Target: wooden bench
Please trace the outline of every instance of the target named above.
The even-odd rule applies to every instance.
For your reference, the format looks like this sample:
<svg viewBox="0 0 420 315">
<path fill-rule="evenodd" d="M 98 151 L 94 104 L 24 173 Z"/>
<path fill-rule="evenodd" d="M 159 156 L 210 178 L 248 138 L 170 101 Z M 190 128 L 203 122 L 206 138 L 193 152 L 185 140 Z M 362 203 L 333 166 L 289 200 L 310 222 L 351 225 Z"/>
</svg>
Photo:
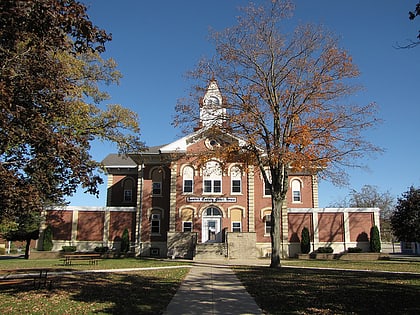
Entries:
<svg viewBox="0 0 420 315">
<path fill-rule="evenodd" d="M 33 270 L 29 269 L 19 269 L 17 270 L 12 270 L 9 272 L 0 275 L 0 285 L 4 285 L 23 284 L 30 282 L 29 281 L 33 283 L 33 287 L 36 289 L 45 288 L 51 289 L 52 285 L 51 279 L 48 283 L 48 270 L 40 269 Z"/>
<path fill-rule="evenodd" d="M 100 254 L 71 254 L 69 255 L 64 255 L 64 265 L 71 265 L 72 263 L 72 261 L 87 261 L 92 265 L 97 265 L 101 256 Z"/>
</svg>

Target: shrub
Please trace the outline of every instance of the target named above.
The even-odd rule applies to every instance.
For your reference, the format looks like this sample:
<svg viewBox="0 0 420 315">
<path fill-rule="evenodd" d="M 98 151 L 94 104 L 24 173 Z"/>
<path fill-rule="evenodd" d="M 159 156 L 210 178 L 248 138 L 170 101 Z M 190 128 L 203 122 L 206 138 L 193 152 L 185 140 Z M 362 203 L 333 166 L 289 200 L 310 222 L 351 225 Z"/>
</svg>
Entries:
<svg viewBox="0 0 420 315">
<path fill-rule="evenodd" d="M 62 251 L 65 252 L 75 252 L 76 250 L 76 246 L 62 246 Z"/>
<path fill-rule="evenodd" d="M 351 247 L 347 249 L 347 252 L 350 253 L 358 253 L 362 252 L 362 248 L 358 247 Z"/>
<path fill-rule="evenodd" d="M 129 232 L 127 228 L 123 231 L 121 242 L 121 252 L 123 253 L 127 253 L 129 250 L 129 245 L 130 247 L 129 240 Z"/>
<path fill-rule="evenodd" d="M 317 251 L 319 253 L 333 253 L 333 250 L 331 246 L 325 246 L 323 247 L 319 247 Z"/>
<path fill-rule="evenodd" d="M 375 252 L 379 253 L 381 250 L 381 246 L 379 230 L 377 226 L 376 225 L 372 227 L 370 231 L 370 248 L 371 252 Z"/>
<path fill-rule="evenodd" d="M 45 251 L 51 251 L 53 247 L 53 236 L 51 226 L 48 225 L 44 231 L 43 241 L 42 245 L 42 249 Z"/>
<path fill-rule="evenodd" d="M 97 246 L 99 247 L 95 247 L 94 251 L 98 253 L 107 253 L 109 251 L 109 247 L 105 246 Z"/>
<path fill-rule="evenodd" d="M 301 236 L 301 252 L 304 254 L 308 254 L 310 250 L 310 236 L 309 231 L 307 227 L 305 227 L 302 229 Z"/>
</svg>

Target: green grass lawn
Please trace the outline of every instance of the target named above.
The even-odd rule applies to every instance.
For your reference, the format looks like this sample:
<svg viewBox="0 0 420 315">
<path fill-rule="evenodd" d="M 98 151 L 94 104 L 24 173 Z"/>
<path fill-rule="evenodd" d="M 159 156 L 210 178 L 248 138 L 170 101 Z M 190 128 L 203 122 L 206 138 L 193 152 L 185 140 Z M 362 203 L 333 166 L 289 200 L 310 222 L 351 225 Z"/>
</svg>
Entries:
<svg viewBox="0 0 420 315">
<path fill-rule="evenodd" d="M 266 314 L 420 314 L 420 261 L 349 261 L 285 260 L 281 262 L 285 268 L 273 269 L 266 267 L 234 267 L 235 272 Z M 0 285 L 0 314 L 159 314 L 165 309 L 190 268 L 176 268 L 174 269 L 151 269 L 140 271 L 121 273 L 96 273 L 49 276 L 52 281 L 52 289 L 34 289 L 32 281 L 21 284 L 11 285 Z M 76 270 L 156 267 L 178 265 L 186 265 L 183 261 L 126 258 L 122 259 L 102 259 L 97 266 L 91 266 L 86 261 L 70 267 L 62 265 L 59 259 L 38 260 L 10 259 L 0 260 L 0 273 L 12 272 L 16 269 L 69 269 Z M 349 271 L 340 269 L 372 270 L 370 271 Z M 376 271 L 392 271 L 395 273 L 385 273 Z M 394 272 L 406 272 L 401 274 Z M 334 268 L 341 270 L 327 269 Z"/>
<path fill-rule="evenodd" d="M 48 282 L 53 281 L 51 290 L 46 288 L 34 289 L 32 280 L 17 284 L 0 284 L 0 314 L 159 314 L 167 305 L 188 272 L 190 268 L 176 268 L 174 269 L 153 269 L 123 273 L 100 273 L 48 276 Z M 77 265 L 63 266 L 61 261 L 57 259 L 48 259 L 32 260 L 16 259 L 0 260 L 0 273 L 13 272 L 17 269 L 35 269 L 39 268 L 57 271 L 72 270 L 103 269 L 136 268 L 161 267 L 179 265 L 186 265 L 186 263 L 177 261 L 152 260 L 129 258 L 122 259 L 107 259 L 100 261 L 98 266 L 92 266 L 85 262 L 81 262 Z"/>
<path fill-rule="evenodd" d="M 255 299 L 258 305 L 268 314 L 420 314 L 420 262 L 370 261 L 366 262 L 344 261 L 310 261 L 286 260 L 282 264 L 286 268 L 273 269 L 266 267 L 239 267 L 234 270 L 249 292 Z M 362 271 L 315 269 L 310 267 L 368 270 L 377 270 L 375 271 Z M 391 273 L 377 272 L 381 270 L 386 270 L 396 272 L 417 272 L 417 274 L 403 273 Z"/>
<path fill-rule="evenodd" d="M 396 260 L 387 260 L 365 261 L 356 261 L 334 260 L 317 260 L 313 259 L 307 260 L 291 259 L 281 261 L 283 266 L 304 267 L 326 268 L 349 269 L 378 271 L 407 272 L 420 273 L 420 260 L 412 260 L 414 261 L 406 260 L 402 261 Z"/>
<path fill-rule="evenodd" d="M 74 261 L 70 267 L 70 269 L 82 270 L 91 269 L 109 269 L 132 268 L 142 268 L 175 265 L 184 265 L 189 263 L 173 260 L 142 259 L 132 258 L 116 258 L 114 259 L 100 259 L 97 265 L 90 265 L 88 261 Z M 4 270 L 30 268 L 59 269 L 69 269 L 69 266 L 65 266 L 62 260 L 58 259 L 30 259 L 26 260 L 22 258 L 15 258 L 11 259 L 0 259 L 0 271 Z"/>
</svg>

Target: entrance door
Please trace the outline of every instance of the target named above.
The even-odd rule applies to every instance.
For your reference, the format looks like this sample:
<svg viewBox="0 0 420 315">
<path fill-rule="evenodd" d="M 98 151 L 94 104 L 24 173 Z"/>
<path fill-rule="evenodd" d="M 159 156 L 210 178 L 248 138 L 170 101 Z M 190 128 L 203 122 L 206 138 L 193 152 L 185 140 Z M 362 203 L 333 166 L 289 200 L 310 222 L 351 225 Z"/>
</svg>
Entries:
<svg viewBox="0 0 420 315">
<path fill-rule="evenodd" d="M 221 224 L 221 211 L 216 208 L 209 208 L 204 211 L 203 215 L 202 224 L 202 243 L 213 243 L 222 241 Z"/>
</svg>

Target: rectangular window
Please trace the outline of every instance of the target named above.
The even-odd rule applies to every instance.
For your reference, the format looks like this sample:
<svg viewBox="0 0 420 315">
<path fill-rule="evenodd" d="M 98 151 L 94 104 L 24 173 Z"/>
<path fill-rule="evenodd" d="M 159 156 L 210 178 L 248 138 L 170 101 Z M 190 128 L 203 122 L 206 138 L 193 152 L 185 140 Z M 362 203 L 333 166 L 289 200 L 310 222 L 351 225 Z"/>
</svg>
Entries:
<svg viewBox="0 0 420 315">
<path fill-rule="evenodd" d="M 265 234 L 267 235 L 271 233 L 271 215 L 265 215 L 264 219 L 265 223 Z"/>
<path fill-rule="evenodd" d="M 131 202 L 132 200 L 132 190 L 124 190 L 124 201 L 127 202 Z"/>
<path fill-rule="evenodd" d="M 232 180 L 232 193 L 241 193 L 241 180 Z"/>
<path fill-rule="evenodd" d="M 192 232 L 192 222 L 188 221 L 184 221 L 183 224 L 183 232 Z"/>
<path fill-rule="evenodd" d="M 232 232 L 241 232 L 241 222 L 233 222 L 232 225 Z"/>
<path fill-rule="evenodd" d="M 301 200 L 301 196 L 300 191 L 293 191 L 293 202 L 300 202 Z"/>
<path fill-rule="evenodd" d="M 154 234 L 160 234 L 160 220 L 152 220 L 151 223 L 151 233 Z"/>
<path fill-rule="evenodd" d="M 161 183 L 159 182 L 153 182 L 152 187 L 152 194 L 155 195 L 161 195 L 162 193 L 161 187 Z"/>
<path fill-rule="evenodd" d="M 203 181 L 204 187 L 204 193 L 221 193 L 221 180 L 205 180 Z"/>
<path fill-rule="evenodd" d="M 270 188 L 268 187 L 266 187 L 268 186 L 264 184 L 264 196 L 270 196 L 271 194 Z"/>
<path fill-rule="evenodd" d="M 183 192 L 186 193 L 192 193 L 193 191 L 193 181 L 191 180 L 184 180 Z"/>
<path fill-rule="evenodd" d="M 220 193 L 221 191 L 221 180 L 214 180 L 213 183 L 214 183 L 214 187 L 213 192 L 216 193 Z"/>
<path fill-rule="evenodd" d="M 211 193 L 212 191 L 212 181 L 210 180 L 204 180 L 204 193 Z"/>
</svg>

